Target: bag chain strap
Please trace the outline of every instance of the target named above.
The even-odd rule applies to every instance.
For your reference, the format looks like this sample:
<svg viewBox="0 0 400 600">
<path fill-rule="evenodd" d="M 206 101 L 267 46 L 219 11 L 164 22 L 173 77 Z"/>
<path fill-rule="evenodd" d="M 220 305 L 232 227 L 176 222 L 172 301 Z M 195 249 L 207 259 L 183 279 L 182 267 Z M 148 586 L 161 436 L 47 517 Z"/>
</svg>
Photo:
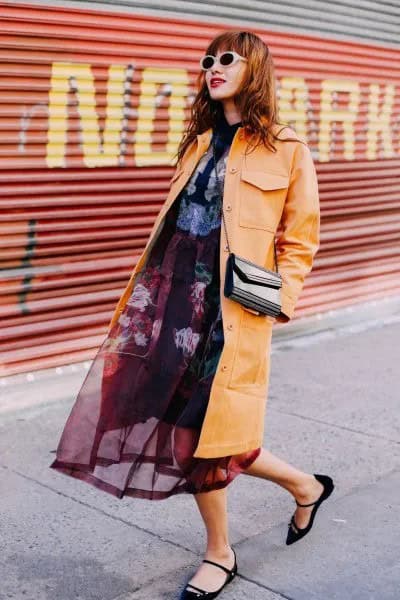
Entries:
<svg viewBox="0 0 400 600">
<path fill-rule="evenodd" d="M 220 198 L 220 202 L 222 218 L 224 227 L 227 244 L 229 253 L 231 253 L 230 247 L 224 215 L 223 206 L 223 193 L 221 188 L 221 184 L 218 176 L 217 167 L 216 152 L 214 135 L 212 141 L 213 150 L 213 154 L 215 174 L 219 192 Z M 274 256 L 275 270 L 278 274 L 278 267 L 276 247 L 275 240 L 275 235 L 274 237 Z"/>
</svg>

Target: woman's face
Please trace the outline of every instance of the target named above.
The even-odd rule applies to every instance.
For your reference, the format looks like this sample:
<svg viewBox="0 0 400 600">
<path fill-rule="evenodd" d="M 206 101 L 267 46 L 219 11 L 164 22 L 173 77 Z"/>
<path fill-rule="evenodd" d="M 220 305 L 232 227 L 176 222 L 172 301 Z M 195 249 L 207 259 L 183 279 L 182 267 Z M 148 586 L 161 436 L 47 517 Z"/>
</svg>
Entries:
<svg viewBox="0 0 400 600">
<path fill-rule="evenodd" d="M 217 101 L 227 100 L 233 98 L 240 90 L 242 81 L 244 77 L 247 66 L 246 62 L 242 60 L 239 60 L 235 63 L 228 66 L 222 66 L 217 60 L 209 70 L 205 72 L 205 78 L 209 93 L 211 99 Z M 225 50 L 219 50 L 216 55 L 218 60 Z M 212 81 L 215 79 L 215 83 Z"/>
</svg>

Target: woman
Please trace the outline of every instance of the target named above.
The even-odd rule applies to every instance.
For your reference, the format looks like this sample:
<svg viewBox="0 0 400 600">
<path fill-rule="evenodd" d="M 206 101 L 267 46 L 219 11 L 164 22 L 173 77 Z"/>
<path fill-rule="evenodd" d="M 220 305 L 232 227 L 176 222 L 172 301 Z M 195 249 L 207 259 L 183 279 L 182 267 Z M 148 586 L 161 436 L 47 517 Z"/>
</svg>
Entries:
<svg viewBox="0 0 400 600">
<path fill-rule="evenodd" d="M 291 493 L 297 505 L 288 530 L 287 545 L 309 533 L 318 506 L 330 495 L 334 487 L 330 476 L 304 473 L 261 448 L 269 368 L 269 348 L 274 318 L 256 315 L 222 293 L 228 247 L 221 226 L 221 201 L 223 206 L 230 245 L 239 255 L 268 268 L 273 267 L 275 233 L 281 228 L 276 243 L 279 270 L 282 277 L 282 311 L 276 320 L 285 322 L 290 319 L 319 242 L 319 210 L 316 174 L 309 149 L 289 127 L 278 127 L 273 61 L 265 43 L 251 32 L 229 31 L 214 38 L 200 62 L 199 90 L 192 107 L 192 119 L 178 150 L 178 166 L 171 182 L 170 190 L 128 284 L 114 312 L 106 340 L 96 355 L 63 431 L 52 468 L 93 485 L 120 498 L 127 496 L 159 500 L 177 493 L 193 493 L 208 532 L 205 559 L 182 592 L 181 598 L 215 598 L 237 572 L 236 556 L 228 541 L 226 487 L 240 472 L 273 481 Z M 223 199 L 219 197 L 216 177 L 224 182 Z"/>
</svg>

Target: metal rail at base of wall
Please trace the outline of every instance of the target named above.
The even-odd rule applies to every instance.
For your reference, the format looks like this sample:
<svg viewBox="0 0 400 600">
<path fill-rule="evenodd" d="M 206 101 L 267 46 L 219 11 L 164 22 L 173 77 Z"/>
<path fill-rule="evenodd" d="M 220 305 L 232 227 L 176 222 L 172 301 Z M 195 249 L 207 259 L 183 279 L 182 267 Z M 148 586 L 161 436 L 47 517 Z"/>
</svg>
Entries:
<svg viewBox="0 0 400 600">
<path fill-rule="evenodd" d="M 273 342 L 280 342 L 300 337 L 311 337 L 321 333 L 338 331 L 338 329 L 351 331 L 378 325 L 383 324 L 388 320 L 398 316 L 400 319 L 400 296 L 390 297 L 390 298 L 371 301 L 360 304 L 356 304 L 342 308 L 299 318 L 282 325 L 280 324 L 276 326 L 273 336 Z"/>
<path fill-rule="evenodd" d="M 303 347 L 342 335 L 350 336 L 367 329 L 380 327 L 390 323 L 400 321 L 400 296 L 390 299 L 370 302 L 323 313 L 310 317 L 305 317 L 287 324 L 276 326 L 273 336 L 272 347 L 272 353 L 290 350 L 301 346 Z M 64 402 L 71 403 L 76 396 L 91 365 L 91 360 L 83 362 L 4 377 L 0 378 L 0 418 L 12 418 L 20 411 Z M 29 384 L 29 393 L 27 393 L 27 384 Z"/>
</svg>

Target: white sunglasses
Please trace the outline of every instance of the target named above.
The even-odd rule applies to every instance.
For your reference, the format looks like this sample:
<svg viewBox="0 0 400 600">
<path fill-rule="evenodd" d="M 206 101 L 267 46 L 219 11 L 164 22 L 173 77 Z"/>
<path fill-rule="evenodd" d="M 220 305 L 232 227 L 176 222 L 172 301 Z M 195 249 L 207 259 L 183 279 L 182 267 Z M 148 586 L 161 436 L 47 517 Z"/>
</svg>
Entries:
<svg viewBox="0 0 400 600">
<path fill-rule="evenodd" d="M 206 55 L 201 58 L 199 62 L 200 66 L 203 71 L 208 71 L 213 67 L 215 63 L 219 63 L 223 67 L 230 66 L 234 64 L 240 60 L 247 61 L 247 58 L 240 56 L 237 52 L 233 51 L 226 51 L 218 58 L 212 55 Z"/>
</svg>

